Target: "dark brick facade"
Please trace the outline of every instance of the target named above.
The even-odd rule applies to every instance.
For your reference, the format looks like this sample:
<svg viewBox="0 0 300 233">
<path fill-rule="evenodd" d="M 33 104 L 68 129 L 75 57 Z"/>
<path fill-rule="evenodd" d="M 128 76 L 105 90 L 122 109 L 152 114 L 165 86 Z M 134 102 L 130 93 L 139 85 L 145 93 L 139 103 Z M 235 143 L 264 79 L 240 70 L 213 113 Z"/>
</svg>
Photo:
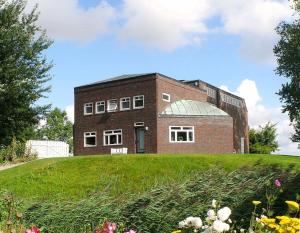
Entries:
<svg viewBox="0 0 300 233">
<path fill-rule="evenodd" d="M 206 91 L 194 86 L 178 81 L 157 73 L 154 73 L 126 78 L 110 80 L 75 88 L 74 92 L 75 96 L 74 148 L 74 155 L 106 154 L 110 153 L 111 148 L 128 148 L 128 153 L 137 153 L 136 139 L 137 129 L 134 125 L 137 122 L 143 122 L 145 127 L 141 127 L 144 133 L 144 153 L 232 153 L 235 147 L 235 131 L 234 126 L 238 127 L 238 124 L 233 123 L 235 118 L 228 116 L 210 116 L 188 117 L 167 117 L 160 114 L 170 104 L 178 100 L 194 100 L 204 102 L 210 102 Z M 194 136 L 195 142 L 191 143 L 169 143 L 169 125 L 188 126 L 194 126 Z M 122 129 L 122 145 L 116 145 L 104 146 L 103 131 Z M 105 108 L 107 108 L 107 100 L 117 99 L 119 108 L 116 112 L 108 112 L 95 114 L 95 103 L 98 101 L 105 101 Z M 92 147 L 84 147 L 84 132 L 96 132 L 96 146 Z M 144 95 L 144 108 L 140 109 L 133 109 L 133 96 Z M 124 111 L 120 111 L 120 98 L 129 96 L 131 105 L 130 110 Z M 84 115 L 84 103 L 93 103 L 93 114 L 89 115 Z M 170 102 L 162 101 L 162 93 L 170 94 Z M 221 109 L 227 109 L 223 105 Z M 247 119 L 243 124 L 247 125 Z"/>
</svg>

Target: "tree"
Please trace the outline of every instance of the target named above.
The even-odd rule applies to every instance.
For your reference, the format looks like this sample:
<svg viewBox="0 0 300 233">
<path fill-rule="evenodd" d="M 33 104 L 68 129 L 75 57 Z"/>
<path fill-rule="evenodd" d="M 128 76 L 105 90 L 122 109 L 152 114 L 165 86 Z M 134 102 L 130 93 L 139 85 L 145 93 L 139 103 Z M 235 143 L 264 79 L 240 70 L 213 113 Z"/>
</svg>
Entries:
<svg viewBox="0 0 300 233">
<path fill-rule="evenodd" d="M 43 97 L 45 93 L 49 91 L 50 87 L 45 85 L 50 78 L 49 71 L 52 66 L 47 60 L 43 53 L 52 43 L 47 37 L 44 31 L 36 24 L 38 17 L 35 7 L 30 13 L 23 12 L 27 2 L 23 0 L 16 0 L 10 1 L 4 0 L 0 0 L 0 145 L 9 145 L 14 136 L 18 140 L 24 140 L 28 138 L 28 129 L 37 123 L 49 106 L 41 106 L 37 104 L 38 100 Z"/>
<path fill-rule="evenodd" d="M 279 90 L 278 94 L 283 105 L 283 112 L 287 112 L 289 116 L 290 120 L 293 125 L 295 129 L 295 134 L 290 138 L 294 141 L 300 142 L 300 22 L 299 17 L 291 23 L 281 22 L 276 29 L 276 30 L 280 37 L 280 40 L 274 48 L 274 53 L 277 58 L 278 65 L 276 69 L 276 73 L 287 78 L 289 81 L 282 85 L 281 89 Z M 300 10 L 300 4 L 299 0 L 295 0 L 294 3 L 296 14 L 299 14 Z"/>
<path fill-rule="evenodd" d="M 45 139 L 52 140 L 63 141 L 69 144 L 70 152 L 72 152 L 73 144 L 73 123 L 68 120 L 66 111 L 62 111 L 58 108 L 54 108 L 54 109 L 45 115 L 46 123 L 46 124 L 42 126 L 38 129 L 36 131 L 36 135 L 35 139 Z"/>
<path fill-rule="evenodd" d="M 249 145 L 250 153 L 263 154 L 269 154 L 278 150 L 278 143 L 276 140 L 276 135 L 277 137 L 276 130 L 276 124 L 272 124 L 269 122 L 264 126 L 259 126 L 259 130 L 251 129 L 249 131 Z"/>
</svg>

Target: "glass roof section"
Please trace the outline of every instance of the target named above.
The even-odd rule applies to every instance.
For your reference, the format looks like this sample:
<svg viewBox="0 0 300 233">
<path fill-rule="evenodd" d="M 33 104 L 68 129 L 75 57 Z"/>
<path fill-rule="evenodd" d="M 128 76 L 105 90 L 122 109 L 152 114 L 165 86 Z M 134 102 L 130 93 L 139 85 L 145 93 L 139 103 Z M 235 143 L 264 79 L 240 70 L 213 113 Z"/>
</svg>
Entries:
<svg viewBox="0 0 300 233">
<path fill-rule="evenodd" d="M 165 115 L 188 116 L 228 116 L 228 114 L 222 110 L 213 105 L 210 104 L 206 102 L 202 102 L 193 100 L 180 100 L 175 102 L 174 102 L 170 105 L 166 107 L 166 109 L 160 114 Z"/>
</svg>

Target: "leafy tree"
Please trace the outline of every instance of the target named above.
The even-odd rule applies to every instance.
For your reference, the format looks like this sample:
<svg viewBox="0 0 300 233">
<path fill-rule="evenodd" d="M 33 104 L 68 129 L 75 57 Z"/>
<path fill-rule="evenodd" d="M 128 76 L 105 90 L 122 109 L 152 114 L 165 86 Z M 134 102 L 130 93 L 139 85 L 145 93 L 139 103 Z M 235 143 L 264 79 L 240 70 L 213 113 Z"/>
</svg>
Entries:
<svg viewBox="0 0 300 233">
<path fill-rule="evenodd" d="M 278 93 L 280 99 L 283 104 L 283 112 L 288 112 L 291 123 L 292 122 L 295 129 L 295 134 L 290 138 L 294 141 L 300 141 L 300 21 L 299 17 L 291 23 L 281 22 L 276 29 L 276 30 L 280 37 L 280 40 L 274 48 L 274 52 L 277 59 L 278 65 L 276 69 L 276 73 L 287 78 L 288 80 L 281 88 Z M 294 0 L 294 6 L 297 16 L 300 11 L 300 0 Z"/>
<path fill-rule="evenodd" d="M 52 65 L 48 63 L 46 58 L 43 53 L 52 43 L 47 37 L 42 29 L 36 24 L 38 17 L 35 7 L 30 13 L 23 12 L 27 2 L 23 0 L 14 0 L 10 1 L 4 0 L 0 0 L 0 145 L 4 146 L 10 144 L 11 140 L 15 136 L 17 140 L 24 140 L 28 138 L 29 128 L 36 124 L 49 106 L 41 106 L 37 104 L 37 100 L 44 96 L 45 93 L 49 91 L 50 86 L 45 86 L 46 82 L 50 79 L 49 71 Z"/>
<path fill-rule="evenodd" d="M 269 122 L 264 126 L 260 126 L 260 130 L 250 129 L 249 132 L 249 145 L 250 153 L 261 154 L 269 154 L 278 150 L 278 143 L 276 140 L 276 135 L 277 137 L 276 130 L 276 124 L 272 124 Z"/>
<path fill-rule="evenodd" d="M 58 108 L 54 108 L 54 109 L 45 115 L 46 123 L 46 124 L 37 129 L 35 139 L 45 139 L 52 140 L 63 141 L 69 144 L 70 152 L 72 152 L 73 144 L 73 126 L 72 122 L 68 120 L 66 111 L 63 111 Z"/>
</svg>

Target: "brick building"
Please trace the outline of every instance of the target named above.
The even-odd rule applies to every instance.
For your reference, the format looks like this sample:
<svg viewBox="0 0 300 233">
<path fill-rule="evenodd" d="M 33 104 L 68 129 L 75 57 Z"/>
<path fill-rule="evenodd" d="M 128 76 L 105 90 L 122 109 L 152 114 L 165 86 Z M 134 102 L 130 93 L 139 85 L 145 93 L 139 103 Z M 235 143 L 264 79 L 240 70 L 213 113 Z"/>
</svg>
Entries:
<svg viewBox="0 0 300 233">
<path fill-rule="evenodd" d="M 231 153 L 235 152 L 240 153 L 248 152 L 248 125 L 247 108 L 243 99 L 200 80 L 186 81 L 179 81 L 158 73 L 147 73 L 149 74 L 125 75 L 74 88 L 75 100 L 74 146 L 74 155 L 107 154 L 111 152 L 111 148 L 127 148 L 129 153 Z"/>
</svg>

